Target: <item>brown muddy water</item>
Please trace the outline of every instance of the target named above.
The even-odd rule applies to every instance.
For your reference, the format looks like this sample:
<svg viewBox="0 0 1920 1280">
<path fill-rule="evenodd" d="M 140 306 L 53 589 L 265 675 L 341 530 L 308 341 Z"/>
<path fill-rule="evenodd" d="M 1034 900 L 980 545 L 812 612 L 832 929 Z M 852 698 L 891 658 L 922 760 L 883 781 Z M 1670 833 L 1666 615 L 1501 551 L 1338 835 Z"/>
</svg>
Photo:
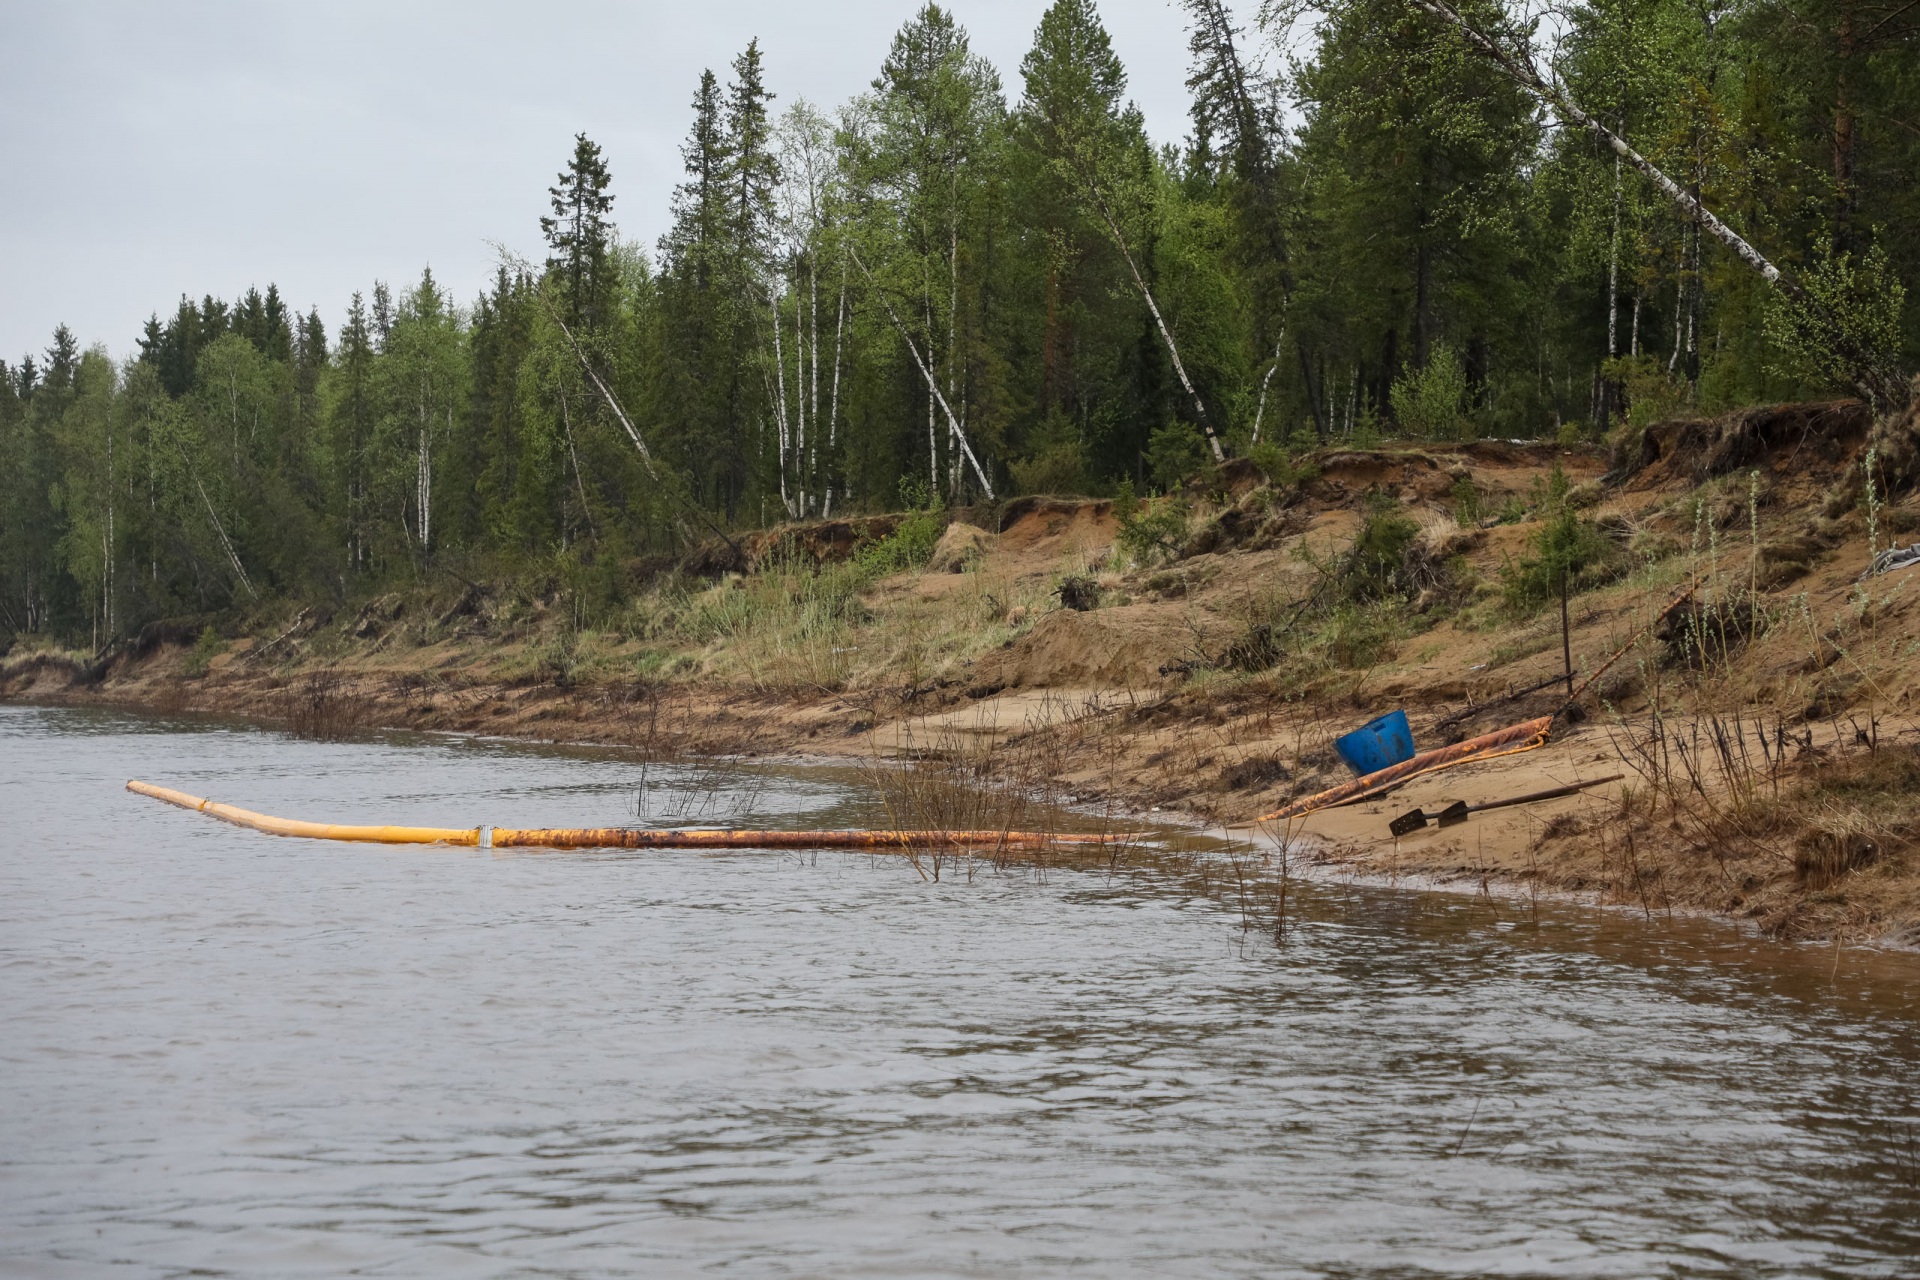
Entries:
<svg viewBox="0 0 1920 1280">
<path fill-rule="evenodd" d="M 1718 926 L 1459 896 L 1322 883 L 1296 891 L 1288 945 L 1245 934 L 1233 902 L 1162 871 L 979 869 L 932 884 L 897 857 L 727 852 L 542 853 L 346 846 L 262 837 L 123 793 L 132 775 L 288 816 L 436 824 L 595 825 L 638 820 L 642 765 L 617 754 L 414 737 L 321 745 L 231 726 L 7 706 L 0 719 L 0 1275 L 13 1276 L 1713 1276 L 1920 1275 L 1920 965 L 1910 958 L 1773 947 Z M 679 768 L 645 767 L 649 816 L 828 827 L 871 821 L 875 805 L 854 774 L 816 769 Z"/>
</svg>

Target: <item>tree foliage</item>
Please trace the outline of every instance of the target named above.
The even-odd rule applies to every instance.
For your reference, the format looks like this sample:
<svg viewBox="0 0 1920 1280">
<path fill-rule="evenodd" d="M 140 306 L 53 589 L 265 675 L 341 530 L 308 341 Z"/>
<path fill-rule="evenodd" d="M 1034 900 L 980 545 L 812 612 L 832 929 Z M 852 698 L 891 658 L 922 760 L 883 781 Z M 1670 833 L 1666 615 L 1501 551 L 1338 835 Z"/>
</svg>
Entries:
<svg viewBox="0 0 1920 1280">
<path fill-rule="evenodd" d="M 332 329 L 269 286 L 156 311 L 124 363 L 60 327 L 45 350 L 0 365 L 0 630 L 106 643 L 150 621 L 293 598 L 340 603 L 427 575 L 527 571 L 618 585 L 630 566 L 727 529 L 897 505 L 903 481 L 936 504 L 1030 490 L 1173 491 L 1220 452 L 1253 452 L 1272 470 L 1301 442 L 1403 435 L 1597 436 L 1620 422 L 1862 386 L 1903 387 L 1920 354 L 1920 319 L 1905 287 L 1920 273 L 1920 73 L 1914 9 L 1898 0 L 1579 0 L 1543 25 L 1516 0 L 1269 0 L 1252 26 L 1224 0 L 1186 0 L 1192 126 L 1184 140 L 1151 139 L 1094 0 L 1054 0 L 1039 17 L 1030 49 L 1007 80 L 974 50 L 959 14 L 927 2 L 896 31 L 868 89 L 834 109 L 777 97 L 778 53 L 751 43 L 726 66 L 694 75 L 669 230 L 650 251 L 622 238 L 613 217 L 614 158 L 576 134 L 540 220 L 544 262 L 506 261 L 478 296 L 462 300 L 428 270 L 401 288 L 372 280 Z M 1464 36 L 1462 23 L 1538 52 L 1552 84 L 1698 204 L 1691 207 L 1548 106 Z M 1702 223 L 1708 208 L 1797 284 L 1785 296 Z"/>
</svg>

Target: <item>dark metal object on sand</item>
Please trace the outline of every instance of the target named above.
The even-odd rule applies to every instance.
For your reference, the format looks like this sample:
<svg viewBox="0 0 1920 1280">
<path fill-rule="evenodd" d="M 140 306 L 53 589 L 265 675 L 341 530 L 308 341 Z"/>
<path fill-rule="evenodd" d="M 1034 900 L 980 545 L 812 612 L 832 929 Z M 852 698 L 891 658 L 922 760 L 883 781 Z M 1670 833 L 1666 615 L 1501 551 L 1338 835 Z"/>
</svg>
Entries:
<svg viewBox="0 0 1920 1280">
<path fill-rule="evenodd" d="M 1605 777 L 1470 806 L 1464 801 L 1457 801 L 1432 815 L 1416 808 L 1392 820 L 1389 825 L 1390 833 L 1397 838 L 1423 828 L 1430 819 L 1442 827 L 1463 823 L 1473 813 L 1564 797 L 1594 786 L 1620 780 L 1624 775 L 1616 774 Z"/>
</svg>

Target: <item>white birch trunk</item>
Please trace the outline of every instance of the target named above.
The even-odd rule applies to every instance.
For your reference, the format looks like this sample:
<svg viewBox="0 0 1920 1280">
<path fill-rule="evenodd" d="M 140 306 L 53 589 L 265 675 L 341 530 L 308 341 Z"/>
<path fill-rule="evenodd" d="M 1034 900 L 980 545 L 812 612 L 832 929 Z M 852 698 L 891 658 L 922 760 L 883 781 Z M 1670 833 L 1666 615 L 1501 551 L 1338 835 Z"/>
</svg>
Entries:
<svg viewBox="0 0 1920 1280">
<path fill-rule="evenodd" d="M 818 479 L 817 456 L 819 452 L 820 419 L 819 334 L 817 267 L 814 256 L 810 253 L 808 264 L 810 307 L 811 396 L 814 422 L 814 442 L 807 470 L 810 485 Z"/>
<path fill-rule="evenodd" d="M 1148 307 L 1169 354 L 1182 385 L 1190 397 L 1216 463 L 1225 461 L 1224 449 L 1206 413 L 1204 404 L 1186 371 L 1175 342 L 1151 292 L 1137 266 L 1122 232 L 1097 185 L 1089 179 L 1087 184 L 1112 238 L 1121 252 L 1135 283 Z"/>
<path fill-rule="evenodd" d="M 912 357 L 934 397 L 945 414 L 954 438 L 970 467 L 985 497 L 991 501 L 995 496 L 993 488 L 971 447 L 970 442 L 941 391 L 932 370 L 922 357 L 917 345 L 882 291 L 875 284 L 874 291 L 894 326 L 907 346 Z M 870 284 L 874 284 L 872 274 L 856 251 L 849 247 L 849 254 Z"/>
<path fill-rule="evenodd" d="M 1275 350 L 1273 359 L 1261 383 L 1261 389 L 1251 435 L 1251 443 L 1256 444 L 1260 442 L 1264 407 L 1267 399 L 1270 382 L 1279 365 L 1286 331 L 1283 325 Z"/>
<path fill-rule="evenodd" d="M 795 332 L 794 336 L 796 368 L 794 395 L 795 424 L 792 445 L 795 495 L 794 504 L 799 518 L 804 518 L 808 513 L 805 463 L 807 402 L 806 397 L 805 360 L 805 342 L 803 328 L 803 309 L 798 288 L 794 291 L 795 305 Z"/>
<path fill-rule="evenodd" d="M 835 345 L 829 404 L 827 442 L 826 446 L 828 475 L 822 510 L 823 517 L 830 515 L 833 490 L 831 475 L 831 465 L 837 439 L 837 407 L 842 361 L 842 352 L 847 306 L 847 260 L 843 254 L 842 273 L 836 319 Z"/>
<path fill-rule="evenodd" d="M 1685 282 L 1683 277 L 1675 282 L 1675 298 L 1674 331 L 1670 355 L 1666 371 L 1670 377 L 1677 371 L 1677 363 L 1681 353 L 1683 337 L 1683 314 L 1685 307 Z"/>
<path fill-rule="evenodd" d="M 772 308 L 776 394 L 778 468 L 781 500 L 789 518 L 794 516 L 793 504 L 789 495 L 788 468 L 789 425 L 785 389 L 785 372 L 781 341 L 781 320 L 777 298 L 769 290 L 769 301 Z"/>
<path fill-rule="evenodd" d="M 957 173 L 957 168 L 950 175 L 949 233 L 949 293 L 947 367 L 947 393 L 950 400 L 960 402 L 963 421 L 967 406 L 958 391 L 957 311 L 958 307 L 957 259 L 958 251 L 957 226 L 958 219 Z M 962 477 L 957 450 L 949 454 L 949 492 L 958 495 Z"/>
<path fill-rule="evenodd" d="M 1607 355 L 1610 360 L 1618 355 L 1617 331 L 1618 327 L 1618 271 L 1621 229 L 1621 157 L 1616 154 L 1614 158 L 1613 177 L 1613 206 L 1608 278 L 1608 294 Z"/>
<path fill-rule="evenodd" d="M 427 402 L 426 382 L 422 380 L 417 391 L 419 423 L 416 475 L 417 534 L 422 556 L 426 554 L 430 546 L 431 479 L 430 411 Z"/>
</svg>

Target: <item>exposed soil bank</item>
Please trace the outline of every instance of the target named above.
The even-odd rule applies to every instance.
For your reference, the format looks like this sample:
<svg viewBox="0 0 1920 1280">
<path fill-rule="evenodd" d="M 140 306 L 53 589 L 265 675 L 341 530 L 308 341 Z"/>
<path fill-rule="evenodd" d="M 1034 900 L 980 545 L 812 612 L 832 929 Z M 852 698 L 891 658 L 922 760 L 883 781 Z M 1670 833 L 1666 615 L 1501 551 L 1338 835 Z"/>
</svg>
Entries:
<svg viewBox="0 0 1920 1280">
<path fill-rule="evenodd" d="M 0 666 L 0 697 L 268 718 L 320 737 L 385 726 L 621 745 L 661 755 L 960 755 L 1078 801 L 1237 825 L 1344 777 L 1331 740 L 1374 715 L 1404 706 L 1424 748 L 1556 709 L 1565 699 L 1558 600 L 1529 597 L 1529 571 L 1556 519 L 1592 542 L 1568 604 L 1573 666 L 1588 672 L 1627 650 L 1545 749 L 1423 777 L 1389 797 L 1313 816 L 1270 838 L 1310 838 L 1311 855 L 1369 875 L 1517 885 L 1663 911 L 1703 911 L 1750 919 L 1779 937 L 1920 942 L 1920 729 L 1915 726 L 1917 568 L 1855 581 L 1877 550 L 1920 525 L 1920 504 L 1861 482 L 1870 426 L 1860 406 L 1841 401 L 1650 429 L 1622 455 L 1499 442 L 1321 452 L 1275 482 L 1238 462 L 1195 485 L 1182 518 L 1161 522 L 1158 545 L 1127 537 L 1107 501 L 1027 499 L 950 524 L 925 571 L 839 582 L 847 557 L 900 522 L 836 522 L 742 539 L 754 560 L 643 589 L 620 626 L 578 631 L 556 588 L 462 583 L 254 618 L 214 644 L 189 627 L 160 628 L 100 658 L 17 648 Z M 1621 782 L 1392 839 L 1390 818 L 1618 773 Z M 1408 521 L 1376 586 L 1363 557 L 1391 520 Z M 1647 625 L 1678 588 L 1698 579 L 1700 595 L 1661 629 Z"/>
</svg>

